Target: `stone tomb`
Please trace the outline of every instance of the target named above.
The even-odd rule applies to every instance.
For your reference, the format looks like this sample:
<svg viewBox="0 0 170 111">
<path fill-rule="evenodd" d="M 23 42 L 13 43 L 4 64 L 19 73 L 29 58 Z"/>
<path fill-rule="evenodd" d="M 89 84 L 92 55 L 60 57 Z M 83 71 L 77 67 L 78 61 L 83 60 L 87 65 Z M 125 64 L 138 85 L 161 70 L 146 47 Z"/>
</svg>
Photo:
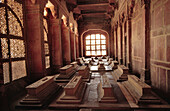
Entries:
<svg viewBox="0 0 170 111">
<path fill-rule="evenodd" d="M 72 65 L 74 70 L 78 71 L 79 67 L 77 63 L 78 62 L 72 62 L 71 65 Z"/>
<path fill-rule="evenodd" d="M 85 66 L 80 66 L 79 70 L 78 71 L 78 75 L 81 76 L 82 76 L 83 81 L 87 81 L 86 82 L 90 81 L 90 75 L 91 77 L 89 67 Z"/>
<path fill-rule="evenodd" d="M 112 69 L 113 71 L 114 67 L 114 61 L 111 61 L 111 64 L 109 65 Z"/>
<path fill-rule="evenodd" d="M 26 107 L 30 109 L 33 108 L 39 108 L 43 107 L 46 103 L 50 101 L 51 97 L 52 97 L 56 94 L 57 94 L 61 87 L 54 82 L 54 76 L 47 76 L 30 85 L 26 87 L 27 91 L 27 95 L 20 101 L 18 105 L 16 105 L 16 108 L 24 108 Z"/>
<path fill-rule="evenodd" d="M 64 90 L 62 94 L 60 96 L 56 101 L 56 103 L 61 104 L 80 104 L 82 102 L 84 95 L 87 85 L 86 83 L 82 81 L 82 76 L 74 76 L 70 81 L 64 88 Z"/>
<path fill-rule="evenodd" d="M 134 75 L 128 75 L 128 81 L 126 81 L 122 82 L 123 86 L 127 89 L 133 98 L 135 100 L 136 104 L 159 104 L 161 103 L 160 99 L 157 99 L 159 98 L 155 95 L 154 94 L 152 91 L 150 86 L 143 82 L 137 77 Z"/>
<path fill-rule="evenodd" d="M 128 80 L 128 76 L 127 75 L 129 74 L 129 70 L 126 66 L 122 65 L 118 65 L 118 69 L 114 70 L 112 76 L 113 74 L 113 79 L 114 77 L 115 81 L 120 82 Z"/>
<path fill-rule="evenodd" d="M 61 68 L 60 69 L 60 74 L 55 77 L 55 81 L 58 82 L 69 82 L 69 81 L 73 76 L 76 72 L 76 70 L 74 70 L 73 65 L 67 65 Z"/>
<path fill-rule="evenodd" d="M 81 66 L 84 65 L 85 65 L 85 64 L 82 58 L 77 58 L 77 64 Z"/>
<path fill-rule="evenodd" d="M 101 103 L 113 103 L 117 102 L 117 100 L 114 95 L 112 86 L 111 85 L 107 76 L 106 75 L 102 75 L 101 78 L 101 80 L 98 87 L 99 99 L 98 101 Z"/>
<path fill-rule="evenodd" d="M 123 65 L 119 65 L 118 68 L 122 73 L 119 78 L 118 81 L 126 81 L 128 78 L 127 74 L 128 75 L 129 74 L 129 70 L 128 67 L 127 67 Z"/>
<path fill-rule="evenodd" d="M 98 71 L 105 71 L 104 63 L 102 62 L 101 62 L 98 67 Z"/>
<path fill-rule="evenodd" d="M 118 61 L 114 61 L 114 67 L 112 68 L 117 69 L 118 68 L 119 62 Z"/>
</svg>

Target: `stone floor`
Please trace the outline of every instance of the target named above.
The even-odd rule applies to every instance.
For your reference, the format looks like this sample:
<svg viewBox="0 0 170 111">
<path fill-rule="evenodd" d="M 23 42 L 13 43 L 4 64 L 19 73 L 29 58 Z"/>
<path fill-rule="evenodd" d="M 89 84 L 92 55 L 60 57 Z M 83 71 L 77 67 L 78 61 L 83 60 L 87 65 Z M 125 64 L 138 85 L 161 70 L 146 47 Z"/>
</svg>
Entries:
<svg viewBox="0 0 170 111">
<path fill-rule="evenodd" d="M 116 110 L 118 109 L 119 111 L 122 110 L 126 110 L 126 111 L 130 109 L 130 107 L 127 101 L 123 95 L 119 87 L 115 81 L 113 79 L 111 72 L 92 72 L 92 77 L 90 81 L 86 90 L 82 104 L 77 104 L 79 105 L 73 104 L 56 104 L 55 99 L 49 106 L 50 109 L 56 109 L 54 110 L 61 109 L 76 109 L 76 110 L 84 108 L 86 109 L 97 110 Z M 114 90 L 113 90 L 118 101 L 119 102 L 112 104 L 114 103 L 99 103 L 98 100 L 98 85 L 100 82 L 100 78 L 103 74 L 107 75 Z"/>
</svg>

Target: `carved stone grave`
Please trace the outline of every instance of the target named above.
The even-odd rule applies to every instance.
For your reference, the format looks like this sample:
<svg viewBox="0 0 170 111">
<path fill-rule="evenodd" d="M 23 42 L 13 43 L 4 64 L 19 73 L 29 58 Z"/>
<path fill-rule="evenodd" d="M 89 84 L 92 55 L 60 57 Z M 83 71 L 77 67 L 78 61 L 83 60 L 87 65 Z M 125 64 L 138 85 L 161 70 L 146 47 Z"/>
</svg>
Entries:
<svg viewBox="0 0 170 111">
<path fill-rule="evenodd" d="M 17 104 L 19 105 L 16 105 L 16 108 L 30 108 L 28 109 L 40 108 L 44 106 L 51 98 L 52 96 L 53 98 L 53 95 L 57 94 L 59 90 L 61 87 L 54 82 L 54 76 L 47 76 L 30 85 L 26 87 L 27 91 L 27 95 Z"/>
<path fill-rule="evenodd" d="M 82 101 L 85 91 L 86 87 L 87 87 L 86 83 L 82 81 L 82 76 L 74 76 L 70 81 L 64 88 L 64 90 L 62 94 L 60 96 L 56 101 L 56 103 L 61 104 L 80 104 Z"/>
<path fill-rule="evenodd" d="M 101 81 L 100 81 L 98 89 L 99 95 L 99 102 L 104 103 L 113 103 L 117 102 L 117 100 L 114 95 L 113 89 L 111 85 L 107 76 L 106 75 L 102 75 L 101 77 Z"/>
</svg>

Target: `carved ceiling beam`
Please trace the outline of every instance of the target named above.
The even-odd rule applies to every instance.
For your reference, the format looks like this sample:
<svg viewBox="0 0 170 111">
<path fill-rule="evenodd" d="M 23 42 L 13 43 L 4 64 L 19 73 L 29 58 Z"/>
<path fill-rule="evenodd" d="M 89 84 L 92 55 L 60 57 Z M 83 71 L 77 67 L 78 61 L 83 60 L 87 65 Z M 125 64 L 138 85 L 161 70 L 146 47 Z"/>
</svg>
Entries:
<svg viewBox="0 0 170 111">
<path fill-rule="evenodd" d="M 89 7 L 102 6 L 108 6 L 110 4 L 108 3 L 100 3 L 96 4 L 88 4 L 78 5 L 79 8 L 84 8 L 84 7 L 88 8 Z"/>
</svg>

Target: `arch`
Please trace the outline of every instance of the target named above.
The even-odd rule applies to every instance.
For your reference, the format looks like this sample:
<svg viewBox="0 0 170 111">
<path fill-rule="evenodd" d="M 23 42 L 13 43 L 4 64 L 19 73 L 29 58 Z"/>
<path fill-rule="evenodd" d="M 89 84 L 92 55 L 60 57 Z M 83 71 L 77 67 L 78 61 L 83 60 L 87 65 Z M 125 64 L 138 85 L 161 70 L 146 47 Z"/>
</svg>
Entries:
<svg viewBox="0 0 170 111">
<path fill-rule="evenodd" d="M 81 34 L 81 54 L 82 56 L 86 56 L 85 53 L 85 49 L 86 51 L 85 46 L 85 39 L 87 35 L 94 34 L 100 34 L 105 36 L 106 38 L 106 55 L 109 55 L 109 46 L 108 48 L 109 44 L 109 35 L 107 31 L 100 29 L 89 29 L 85 31 Z M 95 55 L 97 56 L 101 56 L 103 54 L 99 55 Z"/>
</svg>

